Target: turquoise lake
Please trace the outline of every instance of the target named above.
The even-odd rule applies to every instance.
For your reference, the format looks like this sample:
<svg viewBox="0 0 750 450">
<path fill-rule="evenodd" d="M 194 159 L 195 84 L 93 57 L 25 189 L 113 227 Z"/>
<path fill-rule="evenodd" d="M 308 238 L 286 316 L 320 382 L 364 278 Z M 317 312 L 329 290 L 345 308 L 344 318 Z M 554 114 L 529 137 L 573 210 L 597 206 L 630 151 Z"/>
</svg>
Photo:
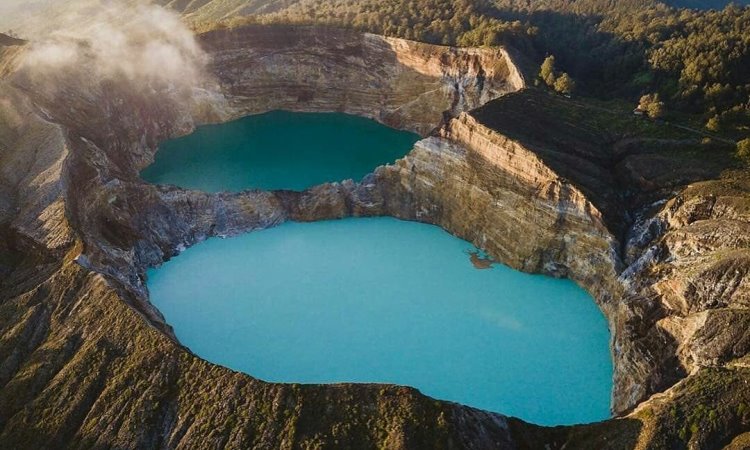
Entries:
<svg viewBox="0 0 750 450">
<path fill-rule="evenodd" d="M 302 190 L 321 183 L 349 179 L 359 180 L 378 166 L 392 162 L 408 153 L 419 138 L 417 134 L 393 129 L 366 118 L 338 113 L 301 113 L 282 111 L 273 111 L 268 113 L 248 116 L 229 123 L 199 127 L 192 134 L 162 143 L 153 164 L 142 171 L 141 176 L 150 183 L 171 184 L 186 188 L 211 192 L 244 190 L 254 188 L 269 190 L 281 189 Z"/>
<path fill-rule="evenodd" d="M 214 238 L 199 244 L 147 274 L 152 303 L 159 308 L 181 342 L 202 358 L 268 381 L 304 383 L 377 382 L 414 386 L 428 395 L 510 415 L 544 425 L 598 421 L 608 417 L 612 376 L 607 323 L 590 296 L 571 281 L 521 273 L 498 264 L 487 270 L 476 269 L 469 259 L 474 246 L 434 226 L 385 218 L 370 218 L 308 223 L 292 223 L 227 239 Z"/>
</svg>

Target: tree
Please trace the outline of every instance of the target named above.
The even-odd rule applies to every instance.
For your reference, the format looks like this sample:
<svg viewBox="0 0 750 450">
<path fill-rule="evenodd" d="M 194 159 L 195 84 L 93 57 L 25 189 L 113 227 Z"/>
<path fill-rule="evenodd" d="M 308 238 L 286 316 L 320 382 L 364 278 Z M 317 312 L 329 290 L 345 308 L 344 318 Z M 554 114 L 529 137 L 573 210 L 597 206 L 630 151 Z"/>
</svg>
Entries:
<svg viewBox="0 0 750 450">
<path fill-rule="evenodd" d="M 720 119 L 719 119 L 718 115 L 715 115 L 709 119 L 706 123 L 705 128 L 710 131 L 715 132 L 716 132 L 720 131 L 721 127 Z"/>
<path fill-rule="evenodd" d="M 664 103 L 658 99 L 658 94 L 656 100 L 650 103 L 647 112 L 648 116 L 653 119 L 657 119 L 663 117 L 664 113 Z"/>
<path fill-rule="evenodd" d="M 750 165 L 750 138 L 746 138 L 741 140 L 737 143 L 737 154 L 738 158 L 742 160 L 746 164 Z"/>
<path fill-rule="evenodd" d="M 661 100 L 658 93 L 654 93 L 652 94 L 646 94 L 641 97 L 639 102 L 638 109 L 646 113 L 650 118 L 655 119 L 662 117 L 664 114 L 664 104 Z"/>
<path fill-rule="evenodd" d="M 562 94 L 571 94 L 575 88 L 575 81 L 566 73 L 562 73 L 557 79 L 554 83 L 554 89 L 558 92 Z"/>
<path fill-rule="evenodd" d="M 555 59 L 553 55 L 548 55 L 545 59 L 541 66 L 539 76 L 548 86 L 553 87 L 556 80 Z"/>
</svg>

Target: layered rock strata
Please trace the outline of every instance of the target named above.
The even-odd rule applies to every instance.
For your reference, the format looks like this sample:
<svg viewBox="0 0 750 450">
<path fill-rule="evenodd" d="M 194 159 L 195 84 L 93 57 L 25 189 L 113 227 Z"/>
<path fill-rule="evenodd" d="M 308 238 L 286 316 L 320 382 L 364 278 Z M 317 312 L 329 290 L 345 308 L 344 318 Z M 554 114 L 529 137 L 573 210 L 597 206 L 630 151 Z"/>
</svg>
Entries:
<svg viewBox="0 0 750 450">
<path fill-rule="evenodd" d="M 205 46 L 212 56 L 213 68 L 223 86 L 223 92 L 229 100 L 233 115 L 239 116 L 276 109 L 311 111 L 340 111 L 372 118 L 394 127 L 408 129 L 425 135 L 443 123 L 444 119 L 477 107 L 505 93 L 519 90 L 524 84 L 523 77 L 504 48 L 468 49 L 439 46 L 331 28 L 280 26 L 270 27 L 250 26 L 239 33 L 228 30 L 212 31 L 203 37 Z"/>
</svg>

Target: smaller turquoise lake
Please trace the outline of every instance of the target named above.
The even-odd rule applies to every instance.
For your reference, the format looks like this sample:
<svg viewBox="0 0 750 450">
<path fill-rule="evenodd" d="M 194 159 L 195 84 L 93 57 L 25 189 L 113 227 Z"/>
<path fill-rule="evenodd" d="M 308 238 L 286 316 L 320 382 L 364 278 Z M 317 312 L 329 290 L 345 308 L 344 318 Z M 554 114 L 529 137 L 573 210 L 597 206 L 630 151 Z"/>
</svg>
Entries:
<svg viewBox="0 0 750 450">
<path fill-rule="evenodd" d="M 323 183 L 348 179 L 359 180 L 380 165 L 391 163 L 407 154 L 420 137 L 414 133 L 393 129 L 366 118 L 338 113 L 302 113 L 283 111 L 274 111 L 262 114 L 253 115 L 228 123 L 198 127 L 193 134 L 164 142 L 156 154 L 154 163 L 140 173 L 146 181 L 158 184 L 171 184 L 186 188 L 210 192 L 229 191 L 240 191 L 254 188 L 268 190 L 284 189 L 301 190 Z"/>
<path fill-rule="evenodd" d="M 469 253 L 476 248 L 435 226 L 386 218 L 369 218 L 309 223 L 292 223 L 227 239 L 212 238 L 189 249 L 157 269 L 148 270 L 148 285 L 152 302 L 163 314 L 181 342 L 202 358 L 268 381 L 303 383 L 369 382 L 410 385 L 433 397 L 453 401 L 547 425 L 589 422 L 608 419 L 612 373 L 607 323 L 591 297 L 571 281 L 521 273 L 498 264 L 482 271 L 472 265 Z"/>
</svg>

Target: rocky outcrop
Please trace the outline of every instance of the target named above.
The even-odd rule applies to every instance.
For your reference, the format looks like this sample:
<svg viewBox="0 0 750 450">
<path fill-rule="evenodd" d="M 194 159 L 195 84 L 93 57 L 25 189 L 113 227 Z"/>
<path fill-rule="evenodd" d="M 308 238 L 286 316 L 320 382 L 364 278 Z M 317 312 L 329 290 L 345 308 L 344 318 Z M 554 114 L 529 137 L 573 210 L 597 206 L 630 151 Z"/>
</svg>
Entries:
<svg viewBox="0 0 750 450">
<path fill-rule="evenodd" d="M 467 114 L 464 110 L 521 87 L 522 80 L 504 50 L 460 50 L 331 30 L 249 27 L 204 36 L 226 103 L 210 95 L 190 96 L 166 86 L 143 86 L 120 79 L 101 86 L 74 74 L 58 74 L 55 90 L 33 89 L 34 81 L 11 66 L 4 82 L 0 142 L 3 161 L 13 161 L 0 180 L 9 201 L 3 206 L 0 230 L 11 244 L 0 247 L 9 257 L 0 272 L 0 442 L 11 448 L 611 448 L 717 447 L 729 443 L 750 425 L 747 360 L 746 271 L 747 177 L 741 173 L 716 171 L 727 163 L 671 157 L 646 138 L 607 115 L 607 133 L 595 122 L 602 112 L 533 89 L 509 95 Z M 266 383 L 201 360 L 179 344 L 158 311 L 149 304 L 144 271 L 203 239 L 273 226 L 284 221 L 384 214 L 434 223 L 484 248 L 491 256 L 521 270 L 571 277 L 592 293 L 610 322 L 616 371 L 613 406 L 620 418 L 585 426 L 541 428 L 510 418 L 428 398 L 411 388 L 379 385 L 289 385 Z M 160 140 L 187 133 L 195 125 L 279 107 L 298 110 L 343 110 L 425 133 L 438 128 L 403 159 L 356 182 L 331 183 L 300 192 L 205 193 L 143 183 L 137 172 L 151 160 Z M 668 178 L 646 170 L 655 158 L 663 158 L 662 167 L 675 167 Z"/>
</svg>

